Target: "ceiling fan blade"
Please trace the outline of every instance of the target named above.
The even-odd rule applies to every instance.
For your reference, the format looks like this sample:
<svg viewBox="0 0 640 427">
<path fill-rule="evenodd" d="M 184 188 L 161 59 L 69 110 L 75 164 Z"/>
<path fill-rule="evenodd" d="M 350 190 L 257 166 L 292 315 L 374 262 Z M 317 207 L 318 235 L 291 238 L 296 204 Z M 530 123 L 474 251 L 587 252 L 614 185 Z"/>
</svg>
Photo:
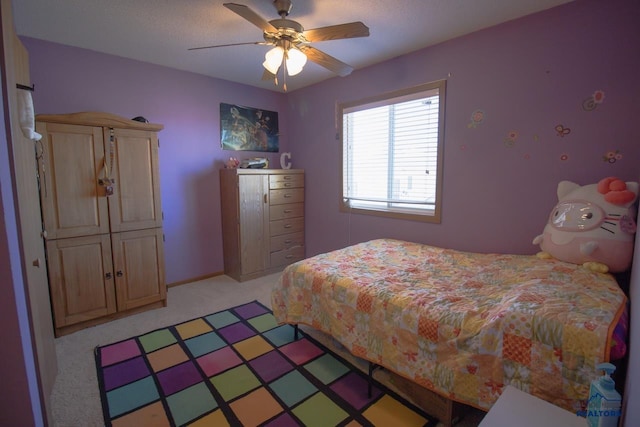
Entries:
<svg viewBox="0 0 640 427">
<path fill-rule="evenodd" d="M 264 81 L 269 81 L 267 80 L 273 81 L 276 79 L 276 75 L 272 74 L 271 72 L 266 69 L 264 69 L 262 77 L 263 82 Z"/>
<path fill-rule="evenodd" d="M 317 49 L 310 46 L 300 46 L 299 49 L 304 52 L 308 59 L 313 62 L 318 64 L 343 77 L 349 75 L 353 71 L 353 67 Z"/>
<path fill-rule="evenodd" d="M 252 42 L 236 43 L 226 44 L 207 46 L 190 48 L 187 50 L 194 50 L 205 49 L 223 47 L 233 46 L 248 45 L 267 45 L 271 44 L 263 41 L 261 42 Z"/>
<path fill-rule="evenodd" d="M 243 18 L 247 20 L 261 29 L 265 32 L 277 32 L 277 29 L 271 24 L 247 6 L 233 3 L 225 3 L 222 5 L 234 12 Z"/>
<path fill-rule="evenodd" d="M 321 41 L 343 39 L 347 38 L 368 37 L 369 35 L 369 28 L 361 22 L 354 22 L 350 23 L 342 24 L 332 26 L 328 26 L 309 30 L 303 32 L 303 36 L 310 42 L 316 42 Z"/>
</svg>

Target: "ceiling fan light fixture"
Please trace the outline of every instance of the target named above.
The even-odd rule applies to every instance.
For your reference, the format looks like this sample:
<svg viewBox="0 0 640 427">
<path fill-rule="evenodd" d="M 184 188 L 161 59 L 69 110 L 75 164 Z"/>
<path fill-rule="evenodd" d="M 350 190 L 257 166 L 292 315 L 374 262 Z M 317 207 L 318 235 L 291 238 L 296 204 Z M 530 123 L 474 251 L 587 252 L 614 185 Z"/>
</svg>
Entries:
<svg viewBox="0 0 640 427">
<path fill-rule="evenodd" d="M 282 69 L 283 88 L 286 92 L 286 77 L 298 75 L 305 66 L 307 59 L 319 65 L 340 76 L 347 76 L 353 71 L 353 67 L 309 45 L 309 43 L 369 36 L 369 28 L 363 23 L 359 21 L 321 27 L 307 30 L 298 22 L 287 18 L 292 8 L 292 0 L 271 0 L 280 18 L 267 21 L 246 5 L 234 3 L 223 3 L 224 7 L 262 30 L 264 41 L 258 42 L 233 43 L 191 48 L 190 50 L 230 46 L 249 45 L 266 45 L 275 46 L 265 55 L 263 80 L 272 80 L 278 86 L 278 71 Z"/>
<path fill-rule="evenodd" d="M 265 60 L 263 63 L 264 68 L 268 70 L 271 73 L 275 75 L 282 63 L 284 55 L 284 50 L 281 46 L 277 46 L 265 53 Z"/>
<path fill-rule="evenodd" d="M 286 56 L 286 64 L 287 72 L 289 76 L 294 76 L 300 73 L 307 61 L 306 55 L 302 51 L 292 48 L 287 51 Z"/>
</svg>

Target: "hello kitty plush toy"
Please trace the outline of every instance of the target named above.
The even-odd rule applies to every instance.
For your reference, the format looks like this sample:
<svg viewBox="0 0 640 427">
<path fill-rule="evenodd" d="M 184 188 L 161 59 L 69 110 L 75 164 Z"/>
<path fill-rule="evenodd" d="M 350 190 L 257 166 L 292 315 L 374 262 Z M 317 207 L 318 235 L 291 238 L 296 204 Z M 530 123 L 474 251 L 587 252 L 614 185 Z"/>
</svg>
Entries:
<svg viewBox="0 0 640 427">
<path fill-rule="evenodd" d="M 595 184 L 582 186 L 565 180 L 559 183 L 557 193 L 559 202 L 553 209 L 543 233 L 533 240 L 533 244 L 539 244 L 543 252 L 537 253 L 540 258 L 555 258 L 562 261 L 578 264 L 597 272 L 621 272 L 627 270 L 631 264 L 634 245 L 634 236 L 636 229 L 634 204 L 637 199 L 639 187 L 638 182 L 626 182 L 614 177 L 608 177 Z"/>
</svg>

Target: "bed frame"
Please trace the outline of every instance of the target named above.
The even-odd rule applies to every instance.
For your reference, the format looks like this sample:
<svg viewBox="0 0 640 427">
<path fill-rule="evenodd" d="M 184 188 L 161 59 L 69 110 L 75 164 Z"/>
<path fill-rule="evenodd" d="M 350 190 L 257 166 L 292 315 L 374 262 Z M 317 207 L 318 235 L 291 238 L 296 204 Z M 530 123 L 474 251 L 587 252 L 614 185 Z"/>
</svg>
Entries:
<svg viewBox="0 0 640 427">
<path fill-rule="evenodd" d="M 378 381 L 390 386 L 410 400 L 428 414 L 436 418 L 446 427 L 451 427 L 458 421 L 468 412 L 470 407 L 464 404 L 453 401 L 392 372 L 377 364 L 367 361 L 368 367 L 368 396 L 371 397 L 375 371 L 380 372 L 379 377 L 383 376 L 387 378 L 377 378 Z M 300 337 L 299 328 L 299 324 L 294 324 L 294 339 L 297 341 Z M 330 346 L 330 343 L 324 343 Z"/>
</svg>

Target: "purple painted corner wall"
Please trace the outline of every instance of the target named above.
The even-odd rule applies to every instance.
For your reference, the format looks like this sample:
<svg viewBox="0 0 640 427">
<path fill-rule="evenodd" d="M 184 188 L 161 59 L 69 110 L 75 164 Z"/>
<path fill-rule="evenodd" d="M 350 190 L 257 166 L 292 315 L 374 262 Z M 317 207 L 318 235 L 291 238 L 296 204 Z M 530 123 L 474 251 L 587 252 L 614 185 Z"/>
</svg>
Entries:
<svg viewBox="0 0 640 427">
<path fill-rule="evenodd" d="M 557 183 L 564 179 L 587 185 L 612 174 L 631 181 L 637 179 L 640 154 L 640 129 L 636 123 L 640 115 L 640 88 L 638 84 L 640 27 L 638 2 L 580 0 L 544 12 L 472 34 L 356 72 L 344 79 L 335 79 L 291 93 L 288 98 L 292 155 L 298 165 L 305 168 L 307 181 L 306 214 L 307 256 L 376 237 L 389 236 L 464 250 L 486 252 L 535 253 L 538 249 L 531 240 L 540 233 L 556 200 Z M 441 224 L 420 223 L 341 213 L 338 208 L 340 142 L 336 140 L 335 104 L 441 79 L 447 82 L 442 220 Z M 604 92 L 604 101 L 591 111 L 583 110 L 583 102 L 599 90 Z M 484 121 L 473 127 L 471 117 L 476 109 L 484 112 Z M 621 158 L 613 163 L 604 159 L 608 152 L 617 152 Z M 560 137 L 555 126 L 570 129 L 570 133 Z"/>
</svg>

